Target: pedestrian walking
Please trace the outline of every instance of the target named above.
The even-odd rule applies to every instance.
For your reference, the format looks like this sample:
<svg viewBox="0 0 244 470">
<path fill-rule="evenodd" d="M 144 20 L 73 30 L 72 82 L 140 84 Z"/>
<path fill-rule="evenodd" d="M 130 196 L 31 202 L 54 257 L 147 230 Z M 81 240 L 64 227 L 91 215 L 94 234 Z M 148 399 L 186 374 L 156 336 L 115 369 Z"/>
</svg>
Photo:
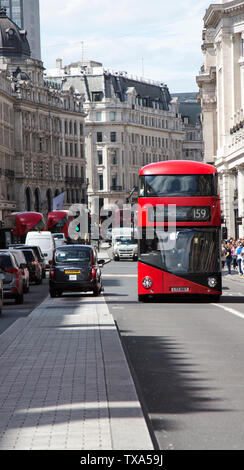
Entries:
<svg viewBox="0 0 244 470">
<path fill-rule="evenodd" d="M 221 248 L 221 257 L 222 269 L 224 268 L 226 259 L 226 250 L 225 243 L 222 243 Z"/>
<path fill-rule="evenodd" d="M 239 242 L 237 247 L 236 249 L 237 263 L 239 271 L 239 274 L 242 275 L 243 275 L 243 268 L 242 270 L 243 258 L 242 254 L 243 250 L 243 247 L 241 243 L 242 242 Z"/>
<path fill-rule="evenodd" d="M 236 251 L 237 245 L 235 241 L 233 241 L 232 244 L 232 261 L 233 269 L 236 270 L 237 270 L 237 266 L 238 266 L 237 262 L 237 258 Z"/>
<path fill-rule="evenodd" d="M 231 244 L 229 243 L 227 243 L 226 250 L 226 254 L 225 259 L 228 271 L 228 274 L 231 274 L 231 270 L 232 256 Z"/>
<path fill-rule="evenodd" d="M 242 243 L 242 253 L 241 251 L 242 263 L 241 265 L 242 269 L 243 274 L 244 272 L 244 243 Z M 244 274 L 243 275 L 244 278 Z"/>
</svg>

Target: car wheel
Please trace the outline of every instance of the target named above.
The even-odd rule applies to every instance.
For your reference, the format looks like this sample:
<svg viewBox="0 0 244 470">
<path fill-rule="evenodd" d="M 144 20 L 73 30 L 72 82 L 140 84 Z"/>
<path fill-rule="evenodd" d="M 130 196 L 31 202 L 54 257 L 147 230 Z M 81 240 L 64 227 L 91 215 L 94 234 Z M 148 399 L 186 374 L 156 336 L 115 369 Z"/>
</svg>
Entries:
<svg viewBox="0 0 244 470">
<path fill-rule="evenodd" d="M 30 292 L 29 291 L 29 284 L 27 285 L 25 285 L 23 292 L 26 293 Z"/>
<path fill-rule="evenodd" d="M 22 292 L 21 294 L 17 294 L 15 298 L 15 303 L 18 304 L 23 304 L 24 300 L 24 297 Z"/>
<path fill-rule="evenodd" d="M 50 296 L 51 298 L 55 298 L 56 296 L 56 290 L 52 289 L 49 290 Z"/>
<path fill-rule="evenodd" d="M 93 291 L 93 295 L 96 296 L 100 295 L 101 291 L 101 287 L 100 290 L 97 286 Z"/>
</svg>

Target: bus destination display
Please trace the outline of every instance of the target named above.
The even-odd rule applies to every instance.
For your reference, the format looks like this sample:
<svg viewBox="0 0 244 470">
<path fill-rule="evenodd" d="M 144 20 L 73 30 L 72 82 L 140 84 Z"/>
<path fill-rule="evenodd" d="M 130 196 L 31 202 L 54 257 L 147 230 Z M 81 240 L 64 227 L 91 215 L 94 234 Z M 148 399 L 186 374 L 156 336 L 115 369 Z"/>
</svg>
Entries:
<svg viewBox="0 0 244 470">
<path fill-rule="evenodd" d="M 148 208 L 148 222 L 156 222 L 160 223 L 164 222 L 173 221 L 175 216 L 177 222 L 207 222 L 211 221 L 211 208 L 208 206 L 166 206 L 159 205 Z"/>
</svg>

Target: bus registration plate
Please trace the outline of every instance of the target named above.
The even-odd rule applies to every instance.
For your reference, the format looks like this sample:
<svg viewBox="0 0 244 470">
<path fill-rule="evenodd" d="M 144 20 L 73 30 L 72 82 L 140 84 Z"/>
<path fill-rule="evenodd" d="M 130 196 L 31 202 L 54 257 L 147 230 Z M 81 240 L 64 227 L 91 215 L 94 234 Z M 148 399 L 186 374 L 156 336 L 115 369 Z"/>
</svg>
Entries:
<svg viewBox="0 0 244 470">
<path fill-rule="evenodd" d="M 189 287 L 171 287 L 171 292 L 189 292 Z"/>
</svg>

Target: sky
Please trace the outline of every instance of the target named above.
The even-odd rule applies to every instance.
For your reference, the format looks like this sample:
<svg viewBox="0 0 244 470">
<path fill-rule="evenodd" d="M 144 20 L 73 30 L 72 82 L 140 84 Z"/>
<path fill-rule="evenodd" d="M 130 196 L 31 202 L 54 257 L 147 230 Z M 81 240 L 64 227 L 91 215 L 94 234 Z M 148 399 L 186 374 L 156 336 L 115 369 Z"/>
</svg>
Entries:
<svg viewBox="0 0 244 470">
<path fill-rule="evenodd" d="M 103 64 L 104 68 L 116 71 L 125 71 L 130 75 L 147 78 L 167 84 L 171 93 L 198 91 L 196 78 L 203 63 L 203 57 L 201 49 L 202 39 L 203 19 L 206 10 L 211 3 L 221 3 L 207 0 L 148 0 L 40 0 L 41 34 L 42 60 L 46 69 L 55 68 L 57 58 L 63 58 L 63 65 L 67 65 L 71 62 L 81 60 L 94 60 Z"/>
</svg>

